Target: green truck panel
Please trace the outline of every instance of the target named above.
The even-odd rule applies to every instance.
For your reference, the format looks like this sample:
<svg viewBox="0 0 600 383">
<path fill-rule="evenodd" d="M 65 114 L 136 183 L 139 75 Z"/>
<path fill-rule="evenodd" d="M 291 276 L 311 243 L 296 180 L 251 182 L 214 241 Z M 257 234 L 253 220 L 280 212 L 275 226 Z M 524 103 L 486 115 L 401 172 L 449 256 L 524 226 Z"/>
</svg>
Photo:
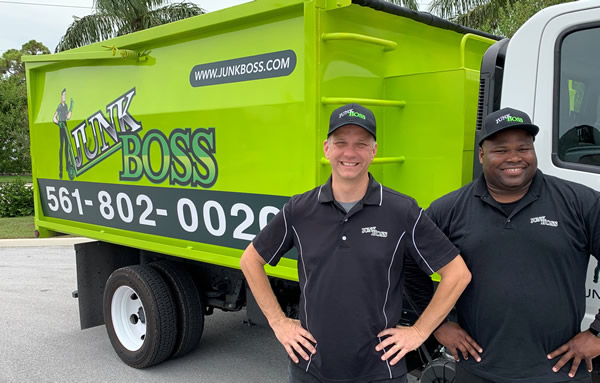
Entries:
<svg viewBox="0 0 600 383">
<path fill-rule="evenodd" d="M 36 225 L 42 235 L 62 232 L 237 269 L 242 249 L 292 195 L 314 188 L 328 179 L 331 170 L 321 151 L 331 111 L 342 104 L 356 101 L 372 108 L 377 119 L 379 151 L 370 170 L 381 183 L 415 197 L 424 208 L 437 197 L 470 181 L 481 56 L 494 41 L 480 36 L 451 31 L 345 1 L 257 1 L 53 55 L 26 57 L 27 65 L 32 161 L 35 191 Z M 290 252 L 277 268 L 268 267 L 268 275 L 297 281 L 296 254 Z M 60 102 L 65 89 L 64 107 Z"/>
</svg>

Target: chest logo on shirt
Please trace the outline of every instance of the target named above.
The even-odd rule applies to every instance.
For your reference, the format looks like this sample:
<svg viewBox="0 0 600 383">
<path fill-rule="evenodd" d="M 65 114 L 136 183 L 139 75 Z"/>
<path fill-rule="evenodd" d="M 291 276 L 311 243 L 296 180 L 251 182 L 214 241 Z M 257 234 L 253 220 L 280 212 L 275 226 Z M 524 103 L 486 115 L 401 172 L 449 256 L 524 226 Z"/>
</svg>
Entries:
<svg viewBox="0 0 600 383">
<path fill-rule="evenodd" d="M 372 226 L 374 227 L 364 227 L 361 229 L 361 233 L 364 234 L 371 234 L 371 236 L 373 236 L 385 238 L 387 237 L 388 233 L 384 231 L 380 231 L 376 229 L 376 226 Z"/>
<path fill-rule="evenodd" d="M 547 220 L 545 216 L 541 216 L 539 217 L 530 218 L 530 223 L 533 224 L 538 223 L 541 225 L 549 226 L 554 227 L 558 227 L 558 221 Z"/>
</svg>

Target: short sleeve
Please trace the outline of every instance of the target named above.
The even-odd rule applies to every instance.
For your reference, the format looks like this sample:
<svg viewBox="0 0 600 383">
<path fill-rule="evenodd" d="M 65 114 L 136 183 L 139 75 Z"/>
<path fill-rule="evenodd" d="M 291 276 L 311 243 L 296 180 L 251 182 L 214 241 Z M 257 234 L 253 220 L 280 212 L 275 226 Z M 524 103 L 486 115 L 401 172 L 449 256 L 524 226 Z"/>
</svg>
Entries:
<svg viewBox="0 0 600 383">
<path fill-rule="evenodd" d="M 443 197 L 437 200 L 432 203 L 426 211 L 427 216 L 431 219 L 436 226 L 441 229 L 443 233 L 448 233 L 448 219 L 450 215 L 446 206 L 446 204 L 442 202 Z"/>
<path fill-rule="evenodd" d="M 442 268 L 460 253 L 457 249 L 422 209 L 414 203 L 410 210 L 408 217 L 410 228 L 409 236 L 406 242 L 406 251 L 423 271 L 430 275 Z"/>
<path fill-rule="evenodd" d="M 290 200 L 284 206 L 281 211 L 277 214 L 269 222 L 258 234 L 252 242 L 259 255 L 271 266 L 275 266 L 284 254 L 293 247 L 293 239 L 291 226 L 292 212 L 292 201 Z"/>
</svg>

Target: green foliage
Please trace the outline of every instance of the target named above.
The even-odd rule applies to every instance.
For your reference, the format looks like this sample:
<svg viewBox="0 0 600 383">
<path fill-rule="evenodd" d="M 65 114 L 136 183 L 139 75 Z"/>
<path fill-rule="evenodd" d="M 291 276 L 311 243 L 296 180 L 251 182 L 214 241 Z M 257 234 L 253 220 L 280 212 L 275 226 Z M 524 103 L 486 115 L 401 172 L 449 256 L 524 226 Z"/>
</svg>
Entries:
<svg viewBox="0 0 600 383">
<path fill-rule="evenodd" d="M 0 184 L 5 183 L 7 183 L 15 181 L 16 179 L 20 179 L 26 182 L 27 183 L 32 183 L 32 179 L 33 179 L 31 175 L 0 175 Z"/>
<path fill-rule="evenodd" d="M 185 3 L 167 4 L 169 0 L 131 0 L 127 1 L 107 0 L 96 0 L 94 4 L 95 10 L 93 14 L 81 18 L 75 17 L 75 21 L 69 27 L 56 48 L 56 52 L 67 50 L 145 29 L 205 13 L 203 9 L 191 3 Z"/>
<path fill-rule="evenodd" d="M 15 75 L 0 80 L 0 174 L 27 173 L 31 173 L 31 162 L 29 146 L 29 131 L 26 88 L 25 80 L 19 76 Z"/>
<path fill-rule="evenodd" d="M 430 12 L 465 26 L 486 31 L 498 35 L 508 37 L 512 36 L 523 23 L 537 12 L 551 5 L 573 1 L 571 0 L 433 0 L 430 6 Z"/>
<path fill-rule="evenodd" d="M 501 36 L 510 38 L 524 23 L 536 13 L 541 10 L 552 5 L 569 2 L 573 0 L 523 0 L 511 3 L 508 0 L 503 7 L 498 10 L 498 14 L 496 20 L 487 20 L 482 30 Z"/>
<path fill-rule="evenodd" d="M 27 100 L 27 90 L 25 80 L 25 67 L 20 58 L 25 55 L 47 54 L 51 52 L 41 43 L 31 39 L 19 49 L 10 49 L 3 53 L 0 59 L 0 174 L 31 173 L 31 162 L 29 146 L 29 130 Z"/>
<path fill-rule="evenodd" d="M 22 55 L 50 54 L 50 50 L 41 43 L 31 39 L 30 41 L 22 45 L 21 49 L 10 49 L 4 52 L 0 61 L 0 75 L 14 76 L 25 77 L 25 68 L 24 64 L 21 60 Z"/>
<path fill-rule="evenodd" d="M 6 217 L 29 216 L 34 214 L 34 204 L 33 191 L 32 187 L 26 185 L 24 181 L 18 179 L 10 183 L 0 184 L 0 217 Z"/>
</svg>

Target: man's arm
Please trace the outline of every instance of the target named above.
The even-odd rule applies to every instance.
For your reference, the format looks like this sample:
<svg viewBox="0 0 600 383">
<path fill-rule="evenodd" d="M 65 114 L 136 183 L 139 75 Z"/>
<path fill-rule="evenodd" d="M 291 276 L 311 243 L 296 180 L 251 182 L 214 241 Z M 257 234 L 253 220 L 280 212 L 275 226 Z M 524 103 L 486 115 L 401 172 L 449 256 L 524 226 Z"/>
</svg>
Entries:
<svg viewBox="0 0 600 383">
<path fill-rule="evenodd" d="M 284 347 L 289 356 L 295 363 L 299 362 L 296 353 L 308 361 L 309 357 L 305 349 L 313 354 L 317 352 L 313 344 L 317 342 L 312 335 L 306 330 L 301 327 L 300 322 L 286 317 L 281 308 L 274 294 L 265 271 L 264 270 L 265 261 L 259 254 L 251 243 L 244 252 L 240 261 L 240 265 L 254 297 L 274 332 L 277 338 Z"/>
<path fill-rule="evenodd" d="M 56 124 L 58 124 L 58 111 L 56 111 L 53 117 L 53 122 Z"/>
<path fill-rule="evenodd" d="M 409 327 L 399 327 L 387 329 L 378 334 L 379 337 L 388 337 L 376 346 L 376 351 L 387 350 L 382 357 L 382 361 L 392 358 L 390 364 L 394 365 L 399 361 L 409 352 L 417 348 L 425 341 L 448 314 L 470 281 L 471 275 L 462 257 L 458 255 L 451 261 L 438 271 L 441 277 L 441 281 L 430 303 L 414 325 Z"/>
</svg>

